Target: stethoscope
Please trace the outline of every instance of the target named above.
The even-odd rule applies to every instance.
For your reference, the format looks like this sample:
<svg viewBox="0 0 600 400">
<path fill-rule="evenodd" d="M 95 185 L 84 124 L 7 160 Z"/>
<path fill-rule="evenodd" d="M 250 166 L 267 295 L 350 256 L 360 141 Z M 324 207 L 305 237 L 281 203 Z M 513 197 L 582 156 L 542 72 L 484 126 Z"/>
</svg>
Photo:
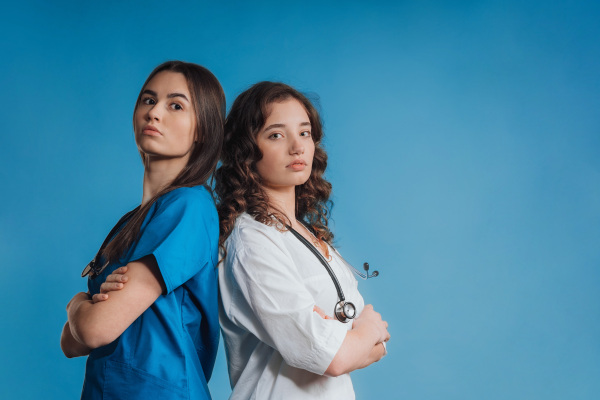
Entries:
<svg viewBox="0 0 600 400">
<path fill-rule="evenodd" d="M 297 238 L 318 258 L 329 274 L 333 282 L 337 292 L 339 301 L 335 304 L 334 313 L 335 317 L 341 322 L 346 323 L 350 320 L 356 318 L 356 308 L 353 303 L 346 300 L 341 287 L 337 278 L 324 256 L 306 239 L 299 233 L 290 226 L 287 227 L 291 233 Z M 369 264 L 365 262 L 363 265 L 365 273 L 360 272 L 347 262 L 333 246 L 330 246 L 336 254 L 343 262 L 347 266 L 354 272 L 363 279 L 366 279 L 378 276 L 378 271 L 373 271 L 373 273 L 369 275 Z M 305 226 L 306 230 L 311 231 Z"/>
<path fill-rule="evenodd" d="M 92 279 L 98 276 L 108 266 L 109 262 L 107 261 L 101 265 L 99 263 L 101 256 L 101 254 L 106 246 L 116 233 L 119 228 L 141 207 L 138 206 L 133 210 L 125 214 L 117 223 L 111 230 L 105 239 L 97 253 L 90 263 L 83 269 L 81 276 L 84 277 L 90 274 L 90 276 Z"/>
</svg>

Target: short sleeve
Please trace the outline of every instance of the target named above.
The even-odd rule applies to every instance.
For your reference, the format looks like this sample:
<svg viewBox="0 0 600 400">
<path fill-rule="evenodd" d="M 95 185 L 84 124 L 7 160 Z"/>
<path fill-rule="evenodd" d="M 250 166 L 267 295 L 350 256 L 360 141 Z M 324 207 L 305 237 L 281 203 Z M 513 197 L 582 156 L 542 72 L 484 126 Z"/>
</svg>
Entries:
<svg viewBox="0 0 600 400">
<path fill-rule="evenodd" d="M 232 250 L 224 277 L 233 285 L 223 285 L 221 295 L 231 299 L 223 299 L 223 303 L 228 303 L 228 311 L 230 319 L 243 326 L 261 340 L 278 351 L 282 356 L 288 365 L 322 375 L 330 364 L 340 347 L 347 333 L 347 327 L 338 321 L 326 320 L 313 311 L 315 300 L 305 286 L 296 269 L 295 263 L 283 248 L 282 244 L 275 243 L 278 238 L 265 236 L 262 232 L 255 231 L 244 234 L 234 240 L 239 248 Z M 228 296 L 229 291 L 227 286 L 239 289 L 238 295 Z"/>
<path fill-rule="evenodd" d="M 139 238 L 128 253 L 126 262 L 134 261 L 148 255 L 154 255 L 166 287 L 166 294 L 171 292 L 194 276 L 207 265 L 214 265 L 217 250 L 218 230 L 218 218 L 212 195 L 203 187 L 177 188 L 159 198 L 149 211 L 140 230 Z"/>
</svg>

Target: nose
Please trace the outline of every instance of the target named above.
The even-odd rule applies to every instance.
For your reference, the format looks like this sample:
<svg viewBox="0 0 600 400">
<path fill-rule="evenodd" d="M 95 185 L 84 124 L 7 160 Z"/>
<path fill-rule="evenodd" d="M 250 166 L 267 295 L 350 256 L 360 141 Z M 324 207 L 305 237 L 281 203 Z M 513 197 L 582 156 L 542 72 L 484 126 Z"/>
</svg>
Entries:
<svg viewBox="0 0 600 400">
<path fill-rule="evenodd" d="M 158 104 L 155 104 L 148 110 L 147 115 L 147 119 L 150 121 L 160 121 L 161 116 L 160 113 L 159 109 Z"/>
<path fill-rule="evenodd" d="M 305 149 L 303 144 L 300 138 L 295 137 L 297 138 L 292 139 L 292 143 L 290 145 L 290 154 L 293 155 L 300 155 L 304 154 Z"/>
</svg>

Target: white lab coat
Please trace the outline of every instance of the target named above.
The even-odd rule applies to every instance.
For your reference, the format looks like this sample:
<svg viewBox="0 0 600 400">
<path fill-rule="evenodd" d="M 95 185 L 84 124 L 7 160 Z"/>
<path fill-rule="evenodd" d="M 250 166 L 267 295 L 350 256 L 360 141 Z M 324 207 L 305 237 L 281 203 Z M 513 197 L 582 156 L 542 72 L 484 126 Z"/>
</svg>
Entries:
<svg viewBox="0 0 600 400">
<path fill-rule="evenodd" d="M 244 213 L 237 220 L 234 228 L 226 243 L 227 256 L 219 268 L 220 307 L 219 316 L 227 354 L 229 375 L 233 391 L 231 399 L 309 399 L 346 400 L 355 398 L 349 373 L 335 378 L 322 375 L 335 356 L 352 324 L 323 319 L 312 309 L 316 305 L 332 316 L 338 296 L 331 278 L 323 265 L 290 231 L 280 232 L 274 227 L 263 224 Z M 352 273 L 330 248 L 332 259 L 329 263 L 339 281 L 347 301 L 353 302 L 359 315 L 364 307 L 364 301 L 357 289 L 357 282 Z"/>
</svg>

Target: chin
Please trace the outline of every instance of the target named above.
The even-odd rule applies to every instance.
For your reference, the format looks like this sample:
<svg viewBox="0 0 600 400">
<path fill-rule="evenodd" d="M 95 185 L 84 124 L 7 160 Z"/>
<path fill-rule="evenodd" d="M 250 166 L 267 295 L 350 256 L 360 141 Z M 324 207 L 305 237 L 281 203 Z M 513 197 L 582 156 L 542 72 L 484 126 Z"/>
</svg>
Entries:
<svg viewBox="0 0 600 400">
<path fill-rule="evenodd" d="M 306 177 L 299 178 L 295 184 L 295 186 L 299 186 L 304 184 L 309 180 L 310 176 L 310 175 Z"/>
<path fill-rule="evenodd" d="M 146 156 L 156 156 L 161 155 L 162 152 L 158 149 L 154 148 L 151 146 L 144 146 L 138 145 L 138 149 L 140 152 L 141 153 Z"/>
<path fill-rule="evenodd" d="M 145 154 L 153 156 L 164 156 L 166 157 L 171 156 L 176 156 L 178 152 L 167 149 L 163 143 L 158 143 L 150 139 L 151 140 L 142 140 L 137 143 L 139 151 Z"/>
</svg>

